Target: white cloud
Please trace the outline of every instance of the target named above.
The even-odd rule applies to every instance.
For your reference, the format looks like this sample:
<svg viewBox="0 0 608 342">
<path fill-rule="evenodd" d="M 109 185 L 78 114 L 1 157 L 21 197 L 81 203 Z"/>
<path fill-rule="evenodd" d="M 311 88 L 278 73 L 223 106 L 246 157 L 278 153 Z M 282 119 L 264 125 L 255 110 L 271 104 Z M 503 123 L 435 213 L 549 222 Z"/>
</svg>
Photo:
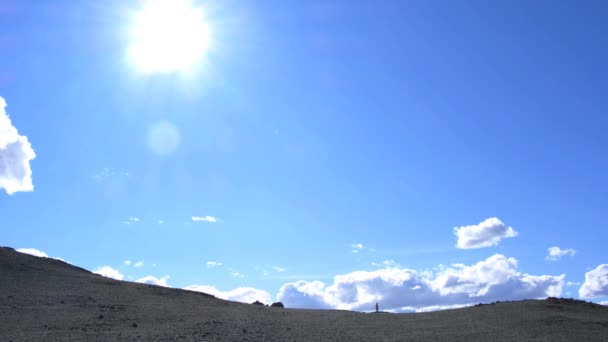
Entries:
<svg viewBox="0 0 608 342">
<path fill-rule="evenodd" d="M 333 284 L 327 286 L 319 281 L 306 282 L 302 280 L 284 285 L 280 288 L 277 298 L 289 307 L 308 308 L 328 308 L 365 311 L 372 310 L 376 301 L 386 310 L 402 310 L 406 308 L 416 311 L 458 305 L 467 305 L 483 302 L 490 302 L 498 300 L 511 300 L 560 296 L 562 291 L 565 275 L 556 276 L 542 275 L 537 276 L 518 272 L 516 259 L 497 254 L 470 266 L 457 264 L 439 271 L 431 279 L 411 269 L 387 268 L 374 271 L 358 271 L 343 275 L 334 276 Z"/>
<path fill-rule="evenodd" d="M 131 260 L 125 260 L 124 263 L 124 265 L 130 266 L 132 264 Z"/>
<path fill-rule="evenodd" d="M 224 292 L 219 290 L 213 286 L 201 285 L 193 285 L 185 288 L 184 289 L 193 291 L 202 292 L 213 295 L 218 298 L 226 300 L 248 303 L 254 303 L 256 300 L 266 304 L 272 303 L 272 297 L 267 291 L 246 287 L 238 288 L 231 291 Z"/>
<path fill-rule="evenodd" d="M 218 218 L 211 216 L 192 216 L 192 221 L 197 222 L 203 222 L 214 223 L 218 221 Z"/>
<path fill-rule="evenodd" d="M 599 302 L 600 305 L 604 305 L 608 306 L 608 301 L 603 301 Z"/>
<path fill-rule="evenodd" d="M 545 258 L 545 260 L 550 261 L 555 261 L 559 260 L 563 256 L 573 256 L 577 253 L 574 249 L 562 249 L 559 247 L 552 247 L 548 248 L 548 254 Z"/>
<path fill-rule="evenodd" d="M 235 271 L 231 270 L 230 273 L 231 276 L 238 278 L 244 278 L 247 277 L 243 274 L 237 271 Z"/>
<path fill-rule="evenodd" d="M 286 268 L 276 266 L 272 266 L 270 267 L 276 271 L 276 272 L 281 273 L 282 273 L 286 271 Z"/>
<path fill-rule="evenodd" d="M 581 286 L 582 283 L 581 282 L 567 281 L 566 284 L 566 286 L 570 287 L 573 286 Z"/>
<path fill-rule="evenodd" d="M 32 248 L 18 248 L 20 249 L 16 249 L 16 251 L 22 253 L 32 255 L 37 257 L 41 257 L 48 258 L 48 256 L 45 252 Z"/>
<path fill-rule="evenodd" d="M 387 311 L 395 313 L 406 313 L 417 312 L 419 313 L 424 312 L 428 312 L 444 310 L 455 309 L 466 307 L 470 307 L 476 304 L 470 303 L 469 304 L 465 304 L 443 305 L 434 305 L 421 308 L 407 307 L 400 308 L 396 309 L 386 310 Z M 381 310 L 385 310 L 381 308 Z"/>
<path fill-rule="evenodd" d="M 30 163 L 36 156 L 27 137 L 19 134 L 17 129 L 13 125 L 8 115 L 5 110 L 6 104 L 4 99 L 0 96 L 0 189 L 4 189 L 7 194 L 11 195 L 19 191 L 26 192 L 34 190 L 32 179 L 32 173 Z"/>
<path fill-rule="evenodd" d="M 45 258 L 49 258 L 62 261 L 66 263 L 71 264 L 71 263 L 59 257 L 50 257 L 44 252 L 43 251 L 32 248 L 18 248 L 20 249 L 16 249 L 16 251 L 21 253 L 28 254 L 33 256 Z"/>
<path fill-rule="evenodd" d="M 223 265 L 221 262 L 213 261 L 208 261 L 206 262 L 207 268 L 212 268 L 219 267 Z"/>
<path fill-rule="evenodd" d="M 153 276 L 147 276 L 136 280 L 137 283 L 141 283 L 151 285 L 155 285 L 159 286 L 168 287 L 168 285 L 167 281 L 170 277 L 168 275 L 160 278 L 157 278 Z"/>
<path fill-rule="evenodd" d="M 364 249 L 364 245 L 361 243 L 357 243 L 355 244 L 351 244 L 352 252 L 353 253 L 358 253 L 362 250 Z"/>
<path fill-rule="evenodd" d="M 138 261 L 134 263 L 133 266 L 137 268 L 139 268 L 143 266 L 144 264 L 144 262 L 142 261 Z"/>
<path fill-rule="evenodd" d="M 457 237 L 457 242 L 456 247 L 463 249 L 471 249 L 488 247 L 497 245 L 503 238 L 508 238 L 517 236 L 518 233 L 512 228 L 507 226 L 502 222 L 497 217 L 487 219 L 479 224 L 460 227 L 454 227 L 454 233 Z"/>
<path fill-rule="evenodd" d="M 122 170 L 111 168 L 106 168 L 108 167 L 104 168 L 93 176 L 93 179 L 99 182 L 101 182 L 109 178 L 116 177 L 128 177 L 130 176 L 129 172 Z"/>
<path fill-rule="evenodd" d="M 386 268 L 390 268 L 399 267 L 399 264 L 393 260 L 385 260 L 380 263 L 372 262 L 371 265 L 373 266 Z"/>
<path fill-rule="evenodd" d="M 129 225 L 133 224 L 138 223 L 140 222 L 140 218 L 136 217 L 129 217 L 129 218 L 121 223 Z"/>
<path fill-rule="evenodd" d="M 119 272 L 118 270 L 114 269 L 110 266 L 103 266 L 94 270 L 93 273 L 94 273 L 110 278 L 117 280 L 122 280 L 124 279 L 124 275 Z"/>
<path fill-rule="evenodd" d="M 586 298 L 608 296 L 608 264 L 601 264 L 594 269 L 590 271 L 585 274 L 585 281 L 579 290 L 579 296 Z"/>
</svg>

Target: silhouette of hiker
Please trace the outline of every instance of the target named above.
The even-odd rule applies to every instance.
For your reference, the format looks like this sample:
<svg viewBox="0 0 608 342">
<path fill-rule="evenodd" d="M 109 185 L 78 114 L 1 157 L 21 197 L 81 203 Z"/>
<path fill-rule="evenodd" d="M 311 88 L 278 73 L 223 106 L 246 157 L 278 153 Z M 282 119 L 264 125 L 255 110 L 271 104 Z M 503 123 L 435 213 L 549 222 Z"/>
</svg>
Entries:
<svg viewBox="0 0 608 342">
<path fill-rule="evenodd" d="M 376 312 L 379 312 L 379 306 L 377 301 L 375 305 Z"/>
</svg>

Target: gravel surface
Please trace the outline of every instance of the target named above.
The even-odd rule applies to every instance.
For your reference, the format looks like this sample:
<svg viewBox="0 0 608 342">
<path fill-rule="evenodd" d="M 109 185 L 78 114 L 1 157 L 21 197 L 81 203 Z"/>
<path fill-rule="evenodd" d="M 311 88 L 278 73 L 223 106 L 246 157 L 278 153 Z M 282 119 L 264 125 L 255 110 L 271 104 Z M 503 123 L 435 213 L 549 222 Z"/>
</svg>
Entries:
<svg viewBox="0 0 608 342">
<path fill-rule="evenodd" d="M 16 252 L 9 248 L 0 248 L 0 342 L 43 341 L 198 341 L 299 341 L 551 341 L 608 341 L 608 307 L 580 301 L 566 300 L 532 300 L 491 304 L 460 309 L 417 314 L 363 313 L 345 311 L 289 309 L 244 304 L 222 300 L 201 293 L 108 279 L 55 259 L 40 258 Z"/>
</svg>

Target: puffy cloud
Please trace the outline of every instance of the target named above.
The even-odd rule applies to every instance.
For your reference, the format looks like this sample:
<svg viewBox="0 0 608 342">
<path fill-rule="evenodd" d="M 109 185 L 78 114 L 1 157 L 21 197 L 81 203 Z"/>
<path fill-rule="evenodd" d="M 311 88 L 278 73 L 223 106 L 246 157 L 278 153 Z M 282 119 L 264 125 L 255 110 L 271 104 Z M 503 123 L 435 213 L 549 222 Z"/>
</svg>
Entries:
<svg viewBox="0 0 608 342">
<path fill-rule="evenodd" d="M 99 274 L 99 275 L 117 280 L 123 280 L 125 276 L 118 271 L 110 266 L 103 266 L 94 270 L 93 273 Z"/>
<path fill-rule="evenodd" d="M 306 282 L 302 280 L 281 286 L 277 298 L 289 307 L 310 308 L 329 308 L 364 311 L 372 310 L 376 302 L 380 302 L 384 310 L 405 311 L 431 310 L 435 308 L 452 307 L 499 300 L 513 300 L 554 296 L 561 296 L 565 275 L 556 276 L 523 274 L 517 271 L 517 260 L 497 254 L 470 266 L 459 264 L 444 268 L 434 275 L 419 273 L 414 270 L 395 267 L 371 271 L 358 271 L 334 277 L 333 284 L 327 286 L 319 281 Z"/>
<path fill-rule="evenodd" d="M 602 301 L 598 304 L 603 305 L 604 305 L 608 306 L 608 301 Z"/>
<path fill-rule="evenodd" d="M 16 249 L 16 251 L 22 253 L 32 255 L 37 257 L 41 257 L 48 258 L 48 256 L 45 252 L 32 248 L 19 248 L 21 249 Z"/>
<path fill-rule="evenodd" d="M 144 262 L 142 261 L 138 261 L 134 263 L 133 266 L 137 268 L 139 268 L 143 266 L 144 264 Z"/>
<path fill-rule="evenodd" d="M 192 221 L 197 222 L 203 222 L 214 223 L 218 221 L 218 218 L 211 216 L 192 216 Z"/>
<path fill-rule="evenodd" d="M 168 287 L 168 285 L 167 281 L 170 277 L 168 275 L 160 278 L 157 278 L 153 276 L 147 276 L 136 280 L 137 283 L 141 283 L 151 285 L 155 285 L 159 286 Z"/>
<path fill-rule="evenodd" d="M 33 191 L 32 173 L 30 163 L 36 156 L 27 137 L 19 134 L 17 129 L 13 125 L 8 115 L 5 110 L 6 104 L 4 99 L 0 96 L 0 189 L 4 189 L 8 196 L 20 191 Z"/>
<path fill-rule="evenodd" d="M 577 253 L 574 249 L 562 249 L 559 247 L 552 247 L 548 248 L 548 254 L 545 258 L 545 260 L 550 261 L 555 261 L 559 260 L 563 256 L 573 256 Z"/>
<path fill-rule="evenodd" d="M 463 249 L 471 249 L 488 247 L 497 245 L 503 238 L 508 238 L 517 236 L 518 233 L 512 228 L 507 226 L 497 218 L 493 218 L 489 218 L 477 225 L 472 225 L 454 228 L 454 233 L 457 237 L 457 242 L 456 247 Z"/>
<path fill-rule="evenodd" d="M 125 260 L 124 263 L 124 265 L 130 266 L 132 263 L 132 261 L 130 260 Z"/>
<path fill-rule="evenodd" d="M 224 292 L 219 290 L 213 286 L 201 285 L 192 285 L 183 289 L 194 291 L 201 292 L 213 295 L 218 298 L 226 300 L 248 303 L 254 303 L 256 300 L 266 304 L 272 303 L 272 298 L 270 294 L 263 290 L 247 287 L 238 288 L 231 291 Z"/>
<path fill-rule="evenodd" d="M 206 262 L 207 268 L 212 268 L 219 267 L 223 265 L 221 262 L 213 261 L 208 261 Z"/>
<path fill-rule="evenodd" d="M 602 264 L 590 271 L 585 274 L 585 281 L 579 290 L 579 296 L 586 298 L 608 296 L 608 264 Z"/>
</svg>

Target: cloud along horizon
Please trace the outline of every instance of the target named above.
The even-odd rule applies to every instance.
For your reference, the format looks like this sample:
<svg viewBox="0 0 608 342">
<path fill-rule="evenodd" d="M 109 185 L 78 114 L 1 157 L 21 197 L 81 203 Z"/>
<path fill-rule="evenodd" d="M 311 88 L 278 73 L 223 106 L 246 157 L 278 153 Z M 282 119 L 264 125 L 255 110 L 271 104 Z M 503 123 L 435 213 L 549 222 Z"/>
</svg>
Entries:
<svg viewBox="0 0 608 342">
<path fill-rule="evenodd" d="M 222 291 L 213 286 L 205 285 L 192 285 L 184 288 L 186 290 L 206 293 L 221 299 L 246 303 L 252 303 L 257 300 L 265 304 L 272 304 L 272 296 L 266 291 L 249 287 L 243 287 L 237 288 L 231 291 Z"/>
<path fill-rule="evenodd" d="M 4 189 L 7 194 L 11 195 L 17 192 L 30 192 L 34 190 L 32 178 L 32 171 L 30 165 L 30 161 L 34 159 L 36 155 L 27 137 L 19 134 L 17 129 L 12 123 L 5 109 L 7 105 L 5 99 L 0 96 L 0 189 Z"/>
<path fill-rule="evenodd" d="M 579 290 L 579 296 L 583 298 L 608 297 L 608 264 L 601 264 L 594 269 L 590 271 L 585 274 L 585 281 Z"/>
<path fill-rule="evenodd" d="M 122 280 L 124 279 L 124 275 L 117 270 L 108 265 L 99 267 L 92 271 L 93 273 L 109 278 L 117 280 Z"/>
<path fill-rule="evenodd" d="M 551 296 L 560 297 L 565 286 L 580 285 L 579 294 L 581 298 L 599 298 L 608 296 L 608 264 L 603 264 L 586 273 L 584 284 L 565 281 L 566 275 L 534 275 L 518 271 L 518 259 L 496 253 L 483 260 L 468 265 L 460 263 L 437 267 L 432 270 L 419 271 L 402 267 L 393 260 L 387 260 L 382 263 L 371 263 L 380 268 L 372 271 L 360 270 L 334 276 L 331 285 L 318 280 L 300 280 L 283 284 L 279 289 L 276 298 L 288 307 L 315 309 L 335 309 L 361 311 L 372 311 L 376 302 L 380 302 L 383 310 L 394 312 L 421 312 L 469 306 L 474 304 L 508 300 L 539 299 Z M 503 223 L 497 218 L 490 218 L 477 225 L 454 228 L 454 234 L 458 237 L 457 249 L 469 249 L 495 246 L 504 238 L 517 236 L 517 232 Z M 250 287 L 241 287 L 228 291 L 222 291 L 211 285 L 190 285 L 183 289 L 207 293 L 222 299 L 247 303 L 258 300 L 267 304 L 272 303 L 272 296 L 267 291 Z M 109 266 L 102 266 L 92 272 L 122 281 L 125 275 Z M 146 275 L 135 282 L 168 287 L 169 276 L 158 278 Z M 556 260 L 565 255 L 574 255 L 576 250 L 549 247 L 547 260 Z M 206 264 L 208 268 L 219 267 L 223 263 L 209 260 Z M 46 256 L 44 252 L 32 249 L 24 249 L 35 255 Z M 363 250 L 364 244 L 359 243 L 350 245 L 353 250 Z M 205 222 L 215 222 L 208 216 L 198 220 Z M 124 264 L 135 264 L 129 260 Z"/>
<path fill-rule="evenodd" d="M 372 310 L 375 302 L 381 302 L 384 308 L 397 311 L 416 311 L 431 308 L 439 309 L 454 306 L 464 306 L 482 302 L 491 302 L 499 300 L 513 300 L 561 296 L 565 275 L 531 275 L 517 271 L 518 261 L 514 258 L 509 258 L 500 254 L 496 254 L 473 265 L 454 264 L 432 275 L 405 268 L 391 267 L 373 271 L 357 271 L 334 277 L 333 283 L 328 286 L 319 281 L 299 281 L 285 284 L 280 288 L 277 298 L 289 307 L 324 309 L 338 309 L 362 311 Z"/>
</svg>

